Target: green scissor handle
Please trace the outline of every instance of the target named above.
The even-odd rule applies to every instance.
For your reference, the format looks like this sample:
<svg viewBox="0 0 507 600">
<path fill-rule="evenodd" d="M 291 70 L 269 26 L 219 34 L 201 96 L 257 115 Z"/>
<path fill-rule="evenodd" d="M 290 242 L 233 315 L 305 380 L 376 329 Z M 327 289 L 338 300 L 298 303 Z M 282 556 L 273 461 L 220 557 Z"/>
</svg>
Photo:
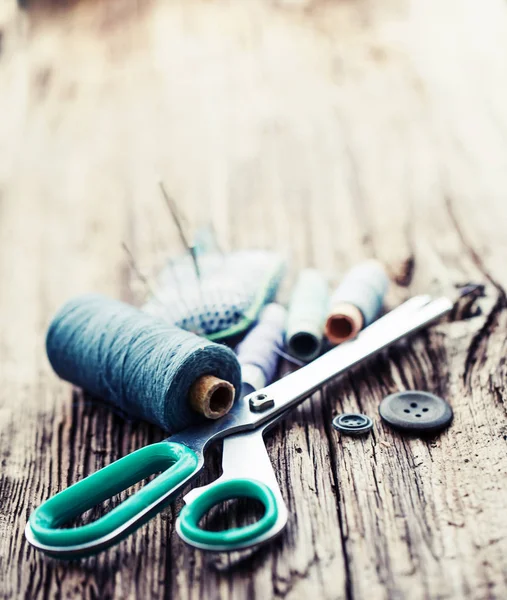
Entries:
<svg viewBox="0 0 507 600">
<path fill-rule="evenodd" d="M 258 481 L 246 479 L 232 479 L 213 484 L 204 489 L 197 498 L 185 505 L 180 513 L 177 523 L 177 531 L 181 538 L 195 547 L 211 550 L 230 550 L 249 546 L 262 541 L 263 537 L 270 532 L 277 522 L 278 516 L 278 508 L 277 501 L 273 492 L 266 484 Z M 255 523 L 241 527 L 220 531 L 211 531 L 203 529 L 199 526 L 199 522 L 206 513 L 214 506 L 222 501 L 245 497 L 251 498 L 261 502 L 264 506 L 265 511 L 260 520 Z"/>
<path fill-rule="evenodd" d="M 57 494 L 42 504 L 30 517 L 27 530 L 31 542 L 45 552 L 59 558 L 71 558 L 93 554 L 113 544 L 144 523 L 164 507 L 181 484 L 202 468 L 202 463 L 196 453 L 182 444 L 164 441 L 140 449 L 107 466 Z M 163 472 L 137 492 L 94 522 L 73 528 L 62 529 L 61 526 L 94 506 L 158 471 Z"/>
<path fill-rule="evenodd" d="M 177 533 L 187 543 L 197 548 L 215 551 L 227 551 L 255 546 L 269 541 L 281 532 L 287 523 L 288 513 L 263 440 L 263 427 L 249 432 L 244 432 L 226 437 L 223 444 L 222 467 L 223 473 L 219 479 L 205 486 L 192 489 L 184 498 L 185 504 L 176 522 Z M 223 531 L 211 531 L 200 528 L 199 521 L 215 505 L 226 500 L 246 497 L 260 501 L 264 507 L 264 515 L 256 523 Z"/>
</svg>

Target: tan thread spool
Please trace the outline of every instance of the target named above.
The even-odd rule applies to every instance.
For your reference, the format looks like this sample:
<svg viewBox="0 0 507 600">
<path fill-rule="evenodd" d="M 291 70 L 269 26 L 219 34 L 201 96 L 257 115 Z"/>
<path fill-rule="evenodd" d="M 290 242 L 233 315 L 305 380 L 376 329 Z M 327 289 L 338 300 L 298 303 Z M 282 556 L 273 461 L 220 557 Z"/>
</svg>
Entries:
<svg viewBox="0 0 507 600">
<path fill-rule="evenodd" d="M 364 319 L 360 310 L 352 304 L 342 303 L 334 307 L 330 312 L 325 325 L 325 335 L 332 344 L 338 344 L 356 337 L 363 327 Z"/>
<path fill-rule="evenodd" d="M 338 344 L 357 336 L 361 329 L 371 324 L 381 313 L 383 302 L 389 283 L 389 279 L 383 266 L 378 260 L 367 260 L 355 266 L 346 273 L 342 281 L 332 295 L 330 304 L 332 308 L 328 315 L 325 327 L 326 336 L 332 344 Z"/>
<path fill-rule="evenodd" d="M 189 393 L 188 400 L 191 407 L 194 411 L 210 419 L 217 419 L 228 413 L 232 407 L 235 395 L 235 389 L 232 384 L 224 380 L 211 375 L 203 375 L 194 382 L 190 388 Z"/>
</svg>

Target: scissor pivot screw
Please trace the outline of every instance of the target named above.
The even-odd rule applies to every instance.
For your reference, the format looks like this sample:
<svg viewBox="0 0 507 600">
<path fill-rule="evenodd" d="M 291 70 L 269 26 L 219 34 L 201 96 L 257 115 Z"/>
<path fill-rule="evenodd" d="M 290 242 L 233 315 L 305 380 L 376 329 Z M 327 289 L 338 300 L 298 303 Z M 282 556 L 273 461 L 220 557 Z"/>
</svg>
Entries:
<svg viewBox="0 0 507 600">
<path fill-rule="evenodd" d="M 270 398 L 265 394 L 259 394 L 249 399 L 250 410 L 254 412 L 262 412 L 274 406 L 274 399 Z"/>
</svg>

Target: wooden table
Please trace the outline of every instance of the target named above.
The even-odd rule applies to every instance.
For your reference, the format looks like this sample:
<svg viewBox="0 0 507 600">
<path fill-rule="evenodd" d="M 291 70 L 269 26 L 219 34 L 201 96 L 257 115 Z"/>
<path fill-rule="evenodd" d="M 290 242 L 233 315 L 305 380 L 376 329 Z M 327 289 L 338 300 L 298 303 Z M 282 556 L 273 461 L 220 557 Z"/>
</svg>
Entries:
<svg viewBox="0 0 507 600">
<path fill-rule="evenodd" d="M 0 582 L 4 598 L 423 598 L 507 598 L 507 300 L 507 4 L 501 0 L 276 0 L 99 0 L 29 2 L 30 10 L 19 12 L 15 0 L 2 0 L 0 7 L 0 286 L 1 343 L 0 434 Z M 204 555 L 185 546 L 175 534 L 174 521 L 180 502 L 113 549 L 79 563 L 58 563 L 29 548 L 22 534 L 29 513 L 48 496 L 123 455 L 163 436 L 158 429 L 125 421 L 71 389 L 51 372 L 44 351 L 44 332 L 53 313 L 68 297 L 90 289 L 139 304 L 145 290 L 121 246 L 125 241 L 143 273 L 152 276 L 170 254 L 181 251 L 174 226 L 159 195 L 158 180 L 163 180 L 193 227 L 211 220 L 224 248 L 267 247 L 287 253 L 292 260 L 282 300 L 301 265 L 319 266 L 335 284 L 344 269 L 371 255 L 385 262 L 393 279 L 390 305 L 421 292 L 447 293 L 456 284 L 471 281 L 485 284 L 486 295 L 458 314 L 312 397 L 269 437 L 268 448 L 292 516 L 279 541 L 249 557 Z M 405 388 L 427 389 L 448 399 L 456 414 L 451 428 L 432 440 L 400 436 L 379 421 L 377 406 L 385 394 Z M 339 436 L 330 425 L 333 415 L 357 410 L 375 417 L 375 433 L 361 440 Z M 199 479 L 202 484 L 218 474 L 219 450 L 215 451 L 214 467 Z"/>
</svg>

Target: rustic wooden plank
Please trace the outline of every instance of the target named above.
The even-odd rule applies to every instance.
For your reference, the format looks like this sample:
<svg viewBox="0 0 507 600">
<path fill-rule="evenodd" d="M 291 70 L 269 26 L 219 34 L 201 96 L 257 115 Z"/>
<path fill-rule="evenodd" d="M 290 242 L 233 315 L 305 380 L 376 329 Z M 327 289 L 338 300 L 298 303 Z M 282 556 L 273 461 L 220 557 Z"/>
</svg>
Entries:
<svg viewBox="0 0 507 600">
<path fill-rule="evenodd" d="M 3 597 L 141 597 L 428 598 L 504 598 L 507 592 L 506 445 L 506 349 L 507 164 L 506 7 L 500 0 L 392 1 L 294 1 L 114 0 L 65 3 L 31 0 L 29 13 L 20 13 L 12 0 L 0 5 L 0 251 L 1 375 L 0 573 Z M 168 254 L 179 250 L 177 236 L 159 196 L 158 181 L 162 179 L 193 225 L 212 220 L 224 248 L 257 246 L 281 249 L 292 257 L 283 299 L 298 267 L 311 264 L 324 270 L 335 283 L 345 268 L 369 255 L 383 259 L 396 282 L 388 300 L 393 305 L 412 293 L 449 291 L 457 282 L 476 281 L 486 284 L 486 295 L 454 322 L 444 322 L 315 395 L 272 433 L 267 445 L 292 517 L 279 541 L 251 555 L 211 556 L 186 548 L 173 529 L 180 502 L 113 549 L 78 563 L 58 563 L 29 549 L 21 533 L 31 510 L 51 494 L 132 450 L 163 437 L 161 430 L 127 422 L 58 381 L 47 364 L 42 344 L 52 312 L 69 296 L 91 289 L 139 303 L 144 290 L 121 248 L 126 242 L 143 272 L 152 275 Z M 363 441 L 339 437 L 329 424 L 337 411 L 360 410 L 374 416 L 385 393 L 415 386 L 448 397 L 456 416 L 449 431 L 431 440 L 401 437 L 376 420 L 375 432 Z M 202 483 L 217 476 L 220 452 L 216 450 L 210 470 L 198 479 Z"/>
</svg>

